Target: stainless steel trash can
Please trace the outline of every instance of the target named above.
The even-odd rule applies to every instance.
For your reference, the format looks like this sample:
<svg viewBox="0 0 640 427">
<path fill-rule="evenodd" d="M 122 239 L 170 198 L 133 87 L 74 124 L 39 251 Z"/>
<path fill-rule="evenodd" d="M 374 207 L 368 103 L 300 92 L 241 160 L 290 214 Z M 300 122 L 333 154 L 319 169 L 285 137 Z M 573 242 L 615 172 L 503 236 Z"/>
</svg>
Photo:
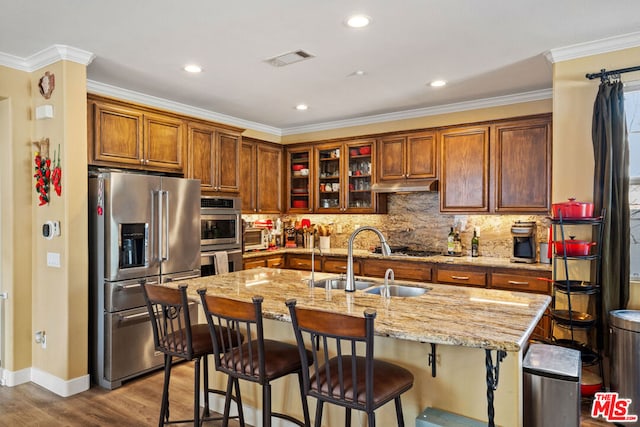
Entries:
<svg viewBox="0 0 640 427">
<path fill-rule="evenodd" d="M 523 362 L 524 422 L 524 427 L 580 427 L 580 400 L 581 356 L 579 351 L 558 346 L 543 344 L 531 344 Z"/>
<path fill-rule="evenodd" d="M 610 382 L 611 390 L 618 392 L 619 398 L 632 399 L 628 408 L 628 414 L 640 416 L 640 310 L 614 310 L 609 313 L 610 337 L 611 352 L 610 369 L 611 378 Z M 640 425 L 640 421 L 635 423 L 625 423 L 625 426 Z"/>
</svg>

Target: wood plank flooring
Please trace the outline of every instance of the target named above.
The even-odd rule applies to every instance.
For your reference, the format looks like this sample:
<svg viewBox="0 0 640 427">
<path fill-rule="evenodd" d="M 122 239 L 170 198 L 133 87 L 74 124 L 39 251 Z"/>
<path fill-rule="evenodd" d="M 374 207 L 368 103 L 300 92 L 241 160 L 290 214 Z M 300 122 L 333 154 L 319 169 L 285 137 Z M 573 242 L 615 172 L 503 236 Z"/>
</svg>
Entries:
<svg viewBox="0 0 640 427">
<path fill-rule="evenodd" d="M 88 391 L 65 398 L 59 396 L 35 384 L 28 383 L 13 387 L 0 387 L 0 427 L 29 426 L 115 426 L 122 427 L 157 426 L 162 392 L 163 371 L 161 370 L 124 384 L 121 388 L 110 391 L 93 385 Z M 193 407 L 193 363 L 181 363 L 173 367 L 170 385 L 170 410 L 172 419 L 187 419 L 192 417 Z M 223 424 L 219 421 L 204 422 L 207 427 L 217 427 Z M 240 426 L 236 420 L 230 420 L 230 427 Z"/>
<path fill-rule="evenodd" d="M 112 426 L 125 427 L 157 426 L 162 388 L 163 375 L 162 370 L 124 384 L 121 388 L 110 391 L 94 386 L 89 390 L 67 398 L 63 398 L 35 384 L 28 383 L 13 387 L 0 387 L 0 427 L 31 426 L 45 427 L 54 426 Z M 193 375 L 193 363 L 182 363 L 174 366 L 171 378 L 170 398 L 172 418 L 186 419 L 192 417 Z M 613 425 L 600 420 L 595 420 L 590 417 L 590 403 L 585 400 L 582 406 L 582 418 L 581 427 L 600 427 Z M 218 427 L 222 425 L 220 421 L 211 421 L 203 424 L 209 427 Z M 230 420 L 230 427 L 239 427 L 237 420 Z"/>
</svg>

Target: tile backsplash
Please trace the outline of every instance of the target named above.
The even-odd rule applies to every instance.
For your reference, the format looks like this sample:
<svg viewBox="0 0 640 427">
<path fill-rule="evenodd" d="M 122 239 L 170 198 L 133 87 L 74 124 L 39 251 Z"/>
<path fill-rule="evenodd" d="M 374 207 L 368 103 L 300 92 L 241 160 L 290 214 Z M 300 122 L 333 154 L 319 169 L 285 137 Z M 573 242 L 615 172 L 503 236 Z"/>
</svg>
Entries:
<svg viewBox="0 0 640 427">
<path fill-rule="evenodd" d="M 294 221 L 309 217 L 312 224 L 331 224 L 333 231 L 331 235 L 331 248 L 346 248 L 349 236 L 358 226 L 369 225 L 380 229 L 391 245 L 407 246 L 413 249 L 425 249 L 446 252 L 446 240 L 451 226 L 457 226 L 461 231 L 460 235 L 464 253 L 470 254 L 474 226 L 480 229 L 480 255 L 496 257 L 510 257 L 512 253 L 512 239 L 510 228 L 515 221 L 536 221 L 537 225 L 538 242 L 547 242 L 548 218 L 540 215 L 452 215 L 439 213 L 439 193 L 389 194 L 388 214 L 342 214 L 332 215 L 320 214 L 298 215 L 285 215 L 281 217 L 283 221 Z M 358 235 L 353 246 L 360 249 L 367 249 L 378 245 L 378 240 L 374 233 L 365 232 Z M 252 221 L 265 216 L 243 215 L 244 220 Z"/>
</svg>

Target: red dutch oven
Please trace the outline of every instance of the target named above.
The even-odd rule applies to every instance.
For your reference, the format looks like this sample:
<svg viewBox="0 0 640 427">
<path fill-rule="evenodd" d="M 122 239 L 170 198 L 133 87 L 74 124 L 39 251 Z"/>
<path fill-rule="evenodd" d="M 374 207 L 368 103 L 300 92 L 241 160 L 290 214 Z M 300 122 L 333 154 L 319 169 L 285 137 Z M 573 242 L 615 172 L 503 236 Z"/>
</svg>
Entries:
<svg viewBox="0 0 640 427">
<path fill-rule="evenodd" d="M 594 207 L 593 203 L 583 202 L 578 202 L 573 198 L 569 198 L 567 202 L 552 204 L 552 216 L 555 218 L 559 218 L 561 213 L 563 219 L 592 218 Z"/>
<path fill-rule="evenodd" d="M 560 256 L 564 256 L 565 252 L 564 248 L 566 247 L 566 256 L 586 256 L 590 254 L 590 248 L 597 243 L 595 242 L 590 242 L 582 240 L 575 240 L 573 235 L 569 237 L 571 238 L 563 241 L 554 241 L 556 254 Z"/>
</svg>

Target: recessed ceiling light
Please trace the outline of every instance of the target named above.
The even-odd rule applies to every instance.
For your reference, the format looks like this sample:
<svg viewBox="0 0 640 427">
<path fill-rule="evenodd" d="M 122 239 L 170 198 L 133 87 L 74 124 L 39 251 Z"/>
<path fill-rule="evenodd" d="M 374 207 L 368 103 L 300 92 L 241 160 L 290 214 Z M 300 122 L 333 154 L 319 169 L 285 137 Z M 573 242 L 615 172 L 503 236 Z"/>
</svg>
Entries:
<svg viewBox="0 0 640 427">
<path fill-rule="evenodd" d="M 347 77 L 361 77 L 366 75 L 367 73 L 363 70 L 357 70 L 347 75 Z"/>
<path fill-rule="evenodd" d="M 185 66 L 184 65 L 184 70 L 190 73 L 200 73 L 202 70 L 203 69 L 199 66 L 194 64 L 190 64 Z"/>
<path fill-rule="evenodd" d="M 435 80 L 430 83 L 430 86 L 435 87 L 441 87 L 446 85 L 448 83 L 444 80 Z"/>
<path fill-rule="evenodd" d="M 308 109 L 308 106 L 305 104 L 297 104 L 295 108 L 300 111 L 303 111 Z"/>
<path fill-rule="evenodd" d="M 349 27 L 354 28 L 362 28 L 367 26 L 370 24 L 371 20 L 368 16 L 364 15 L 354 15 L 348 18 L 347 17 L 346 23 Z"/>
</svg>

